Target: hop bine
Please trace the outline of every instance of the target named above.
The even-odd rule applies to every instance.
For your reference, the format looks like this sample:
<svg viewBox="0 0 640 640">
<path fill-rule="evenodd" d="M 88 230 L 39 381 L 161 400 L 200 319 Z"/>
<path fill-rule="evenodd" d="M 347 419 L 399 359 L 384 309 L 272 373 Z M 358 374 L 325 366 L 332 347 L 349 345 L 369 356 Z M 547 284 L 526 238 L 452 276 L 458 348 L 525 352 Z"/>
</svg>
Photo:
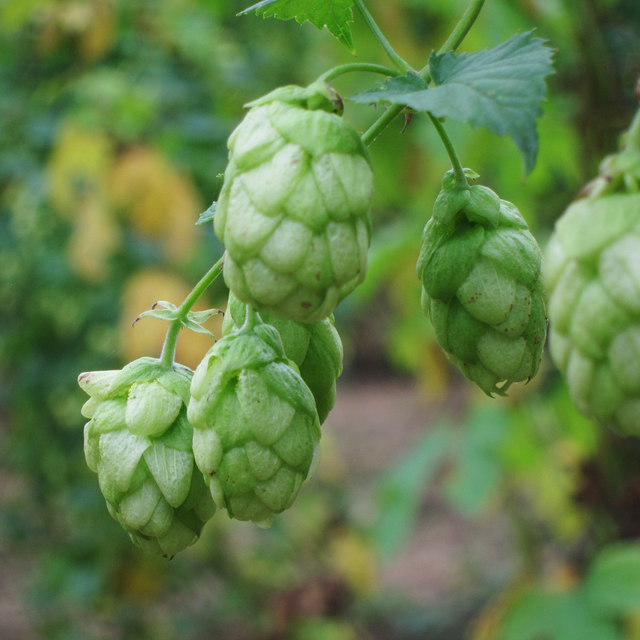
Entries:
<svg viewBox="0 0 640 640">
<path fill-rule="evenodd" d="M 185 415 L 192 373 L 188 368 L 177 365 L 167 368 L 154 358 L 140 358 L 120 370 L 80 373 L 79 386 L 91 396 L 82 409 L 82 415 L 90 419 L 84 429 L 85 455 L 89 468 L 98 474 L 100 488 L 106 500 L 109 512 L 126 530 L 135 544 L 146 550 L 170 557 L 196 541 L 204 524 L 215 513 L 215 506 L 202 477 L 195 465 L 192 449 L 192 428 Z"/>
<path fill-rule="evenodd" d="M 422 302 L 424 312 L 432 321 L 438 341 L 451 361 L 486 393 L 504 395 L 511 383 L 530 379 L 538 371 L 546 335 L 546 318 L 540 274 L 541 268 L 541 252 L 523 217 L 514 205 L 499 198 L 493 191 L 481 185 L 463 186 L 456 183 L 452 172 L 447 172 L 434 206 L 433 214 L 424 230 L 417 271 L 423 285 Z"/>
<path fill-rule="evenodd" d="M 353 290 L 365 277 L 370 231 L 369 212 L 373 188 L 373 176 L 367 151 L 356 131 L 336 114 L 339 104 L 325 84 L 314 84 L 306 88 L 291 86 L 280 88 L 249 104 L 250 110 L 229 138 L 229 160 L 214 220 L 215 232 L 226 247 L 224 274 L 227 285 L 241 301 L 252 304 L 256 309 L 301 322 L 315 322 L 328 317 L 340 300 Z"/>
</svg>

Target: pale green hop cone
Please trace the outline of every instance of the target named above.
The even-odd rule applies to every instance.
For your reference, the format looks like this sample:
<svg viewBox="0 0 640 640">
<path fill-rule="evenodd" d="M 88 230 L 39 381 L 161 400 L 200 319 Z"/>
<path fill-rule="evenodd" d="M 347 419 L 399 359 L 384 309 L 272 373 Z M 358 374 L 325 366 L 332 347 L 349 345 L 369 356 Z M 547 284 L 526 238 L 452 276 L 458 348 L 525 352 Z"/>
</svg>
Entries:
<svg viewBox="0 0 640 640">
<path fill-rule="evenodd" d="M 640 152 L 627 150 L 607 158 L 602 164 L 600 177 L 588 186 L 588 195 L 573 202 L 558 220 L 548 246 L 544 273 L 549 294 L 550 350 L 553 361 L 565 376 L 572 399 L 583 414 L 625 434 L 640 436 Z"/>
<path fill-rule="evenodd" d="M 91 396 L 82 409 L 82 415 L 90 419 L 84 429 L 85 456 L 89 468 L 98 474 L 99 483 L 110 513 L 128 533 L 135 544 L 148 551 L 170 557 L 196 541 L 204 524 L 215 513 L 215 505 L 200 473 L 194 463 L 192 448 L 192 428 L 186 417 L 192 371 L 180 364 L 167 369 L 155 358 L 140 358 L 120 370 L 87 372 L 79 375 L 79 386 Z"/>
<path fill-rule="evenodd" d="M 451 361 L 486 393 L 504 395 L 511 383 L 529 380 L 538 371 L 546 335 L 546 316 L 541 281 L 541 251 L 522 216 L 514 205 L 501 199 L 487 187 L 476 185 L 466 188 L 457 187 L 451 172 L 445 175 L 442 189 L 435 203 L 433 213 L 424 230 L 417 271 L 423 285 L 422 302 L 424 312 L 432 321 L 438 341 Z"/>
<path fill-rule="evenodd" d="M 313 394 L 321 425 L 323 423 L 334 405 L 336 396 L 336 381 L 342 372 L 343 350 L 340 337 L 334 325 L 333 316 L 321 321 L 312 323 L 300 323 L 293 320 L 282 319 L 263 311 L 260 316 L 264 322 L 276 328 L 281 338 L 286 356 L 297 365 L 300 375 Z M 222 329 L 224 335 L 234 332 L 243 324 L 246 316 L 246 305 L 230 293 Z"/>
<path fill-rule="evenodd" d="M 255 317 L 256 324 L 243 326 L 240 331 L 225 336 L 214 345 L 197 368 L 192 382 L 188 416 L 194 427 L 193 449 L 197 466 L 204 475 L 217 505 L 226 508 L 231 517 L 241 520 L 251 520 L 262 526 L 269 526 L 274 514 L 281 512 L 292 504 L 302 484 L 308 477 L 317 459 L 320 427 L 312 393 L 299 375 L 295 364 L 286 358 L 280 338 L 274 327 L 262 323 Z"/>
<path fill-rule="evenodd" d="M 228 139 L 229 160 L 214 220 L 215 231 L 225 246 L 224 277 L 228 286 L 240 300 L 253 305 L 256 309 L 301 322 L 315 322 L 328 317 L 338 303 L 364 279 L 370 238 L 369 213 L 373 189 L 373 175 L 367 151 L 356 131 L 334 112 L 337 106 L 326 84 L 315 84 L 305 88 L 294 86 L 282 87 L 249 104 L 249 112 Z"/>
</svg>

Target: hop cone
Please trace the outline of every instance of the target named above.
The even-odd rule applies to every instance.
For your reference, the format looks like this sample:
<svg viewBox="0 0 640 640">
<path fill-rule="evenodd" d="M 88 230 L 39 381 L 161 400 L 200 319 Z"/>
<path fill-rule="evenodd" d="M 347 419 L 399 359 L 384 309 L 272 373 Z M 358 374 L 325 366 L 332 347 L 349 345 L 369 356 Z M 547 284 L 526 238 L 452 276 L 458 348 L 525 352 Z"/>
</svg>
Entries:
<svg viewBox="0 0 640 640">
<path fill-rule="evenodd" d="M 123 370 L 86 372 L 79 375 L 79 386 L 91 396 L 83 407 L 82 414 L 91 420 L 84 427 L 85 455 L 89 468 L 98 474 L 99 483 L 110 513 L 126 530 L 135 544 L 146 550 L 169 557 L 195 542 L 204 524 L 214 514 L 215 506 L 200 473 L 195 466 L 191 445 L 193 430 L 186 417 L 186 409 L 192 372 L 185 367 L 178 366 L 168 369 L 152 358 L 142 358 L 127 365 Z"/>
<path fill-rule="evenodd" d="M 438 341 L 451 360 L 486 393 L 504 395 L 510 384 L 531 378 L 538 370 L 546 333 L 546 318 L 540 278 L 541 252 L 524 219 L 514 205 L 501 199 L 492 191 L 484 186 L 458 187 L 450 171 L 443 181 L 443 187 L 435 202 L 433 215 L 425 227 L 417 269 L 418 275 L 423 284 L 422 303 L 425 313 L 431 318 Z"/>
<path fill-rule="evenodd" d="M 334 326 L 333 317 L 314 323 L 301 323 L 291 320 L 282 319 L 265 312 L 260 315 L 264 322 L 276 328 L 281 338 L 286 356 L 297 365 L 300 375 L 313 394 L 321 425 L 333 407 L 336 396 L 336 379 L 341 374 L 343 354 L 342 344 L 338 333 Z M 246 316 L 246 306 L 231 293 L 223 325 L 223 334 L 226 335 L 235 331 L 243 324 Z"/>
<path fill-rule="evenodd" d="M 545 267 L 545 277 L 550 293 L 549 309 L 550 321 L 550 350 L 552 358 L 566 378 L 573 401 L 585 415 L 627 434 L 640 435 L 640 152 L 627 150 L 606 159 L 601 168 L 601 176 L 589 186 L 589 195 L 572 203 L 557 222 L 548 246 Z"/>
<path fill-rule="evenodd" d="M 373 177 L 367 152 L 356 131 L 333 112 L 336 106 L 324 85 L 312 85 L 305 89 L 293 86 L 280 88 L 248 105 L 251 109 L 229 138 L 229 161 L 215 216 L 215 231 L 226 247 L 224 274 L 226 283 L 238 298 L 259 310 L 303 322 L 315 322 L 327 317 L 342 298 L 352 291 L 364 278 L 370 237 L 368 213 L 373 190 Z"/>
<path fill-rule="evenodd" d="M 259 322 L 251 326 L 247 325 L 238 332 L 226 335 L 213 346 L 197 368 L 192 382 L 188 416 L 194 427 L 193 446 L 196 463 L 208 482 L 210 490 L 218 506 L 226 508 L 230 516 L 240 520 L 250 520 L 267 527 L 273 515 L 289 507 L 310 471 L 320 437 L 319 423 L 312 394 L 299 375 L 294 364 L 286 358 L 279 335 L 273 327 Z"/>
</svg>

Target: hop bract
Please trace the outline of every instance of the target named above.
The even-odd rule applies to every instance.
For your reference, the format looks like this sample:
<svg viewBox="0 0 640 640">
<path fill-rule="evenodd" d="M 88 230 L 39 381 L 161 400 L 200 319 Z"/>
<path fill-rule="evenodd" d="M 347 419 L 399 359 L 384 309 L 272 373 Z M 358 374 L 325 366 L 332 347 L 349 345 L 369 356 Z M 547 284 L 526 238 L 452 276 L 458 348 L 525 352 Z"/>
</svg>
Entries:
<svg viewBox="0 0 640 640">
<path fill-rule="evenodd" d="M 279 335 L 273 327 L 258 322 L 253 326 L 245 325 L 238 332 L 224 336 L 210 350 L 197 368 L 192 382 L 188 416 L 194 427 L 193 446 L 196 464 L 207 480 L 215 502 L 226 509 L 231 517 L 241 520 L 251 520 L 263 526 L 269 525 L 273 515 L 289 507 L 309 474 L 316 456 L 320 435 L 319 422 L 312 394 L 298 373 L 295 364 L 286 358 Z"/>
<path fill-rule="evenodd" d="M 286 356 L 297 365 L 300 375 L 313 394 L 320 422 L 323 423 L 334 405 L 336 397 L 336 381 L 342 371 L 343 349 L 340 337 L 334 325 L 333 317 L 314 323 L 302 323 L 277 317 L 265 312 L 260 314 L 264 323 L 274 326 L 280 335 Z M 231 293 L 222 329 L 224 335 L 234 332 L 243 324 L 246 316 L 246 305 L 240 301 Z"/>
<path fill-rule="evenodd" d="M 304 323 L 325 319 L 340 301 L 362 281 L 365 275 L 370 234 L 369 212 L 373 187 L 373 176 L 367 152 L 357 132 L 334 113 L 336 105 L 326 86 L 314 84 L 307 88 L 283 87 L 249 104 L 250 110 L 229 138 L 229 160 L 214 220 L 215 231 L 226 247 L 224 270 L 225 282 L 238 298 L 260 310 Z"/>
<path fill-rule="evenodd" d="M 469 379 L 475 382 L 488 394 L 504 394 L 511 383 L 530 379 L 538 371 L 546 334 L 546 316 L 540 279 L 541 252 L 524 219 L 514 205 L 501 199 L 492 190 L 480 185 L 459 187 L 449 172 L 443 181 L 443 187 L 435 203 L 432 217 L 425 227 L 417 270 L 423 284 L 422 301 L 424 312 L 431 318 L 438 341 L 449 357 Z"/>
<path fill-rule="evenodd" d="M 85 455 L 89 468 L 98 474 L 99 483 L 110 513 L 129 534 L 134 543 L 146 550 L 170 557 L 196 541 L 204 524 L 214 514 L 215 506 L 200 473 L 195 466 L 191 445 L 193 429 L 185 416 L 192 371 L 177 365 L 167 369 L 154 358 L 140 358 L 120 370 L 80 373 L 78 385 L 91 396 L 83 407 L 82 414 L 91 420 L 84 427 Z"/>
<path fill-rule="evenodd" d="M 585 415 L 627 434 L 640 435 L 640 153 L 626 151 L 606 159 L 601 168 L 602 175 L 589 186 L 589 195 L 572 203 L 557 222 L 548 246 L 545 275 L 550 294 L 549 308 L 550 322 L 550 349 L 552 358 L 566 378 L 573 401 Z"/>
</svg>

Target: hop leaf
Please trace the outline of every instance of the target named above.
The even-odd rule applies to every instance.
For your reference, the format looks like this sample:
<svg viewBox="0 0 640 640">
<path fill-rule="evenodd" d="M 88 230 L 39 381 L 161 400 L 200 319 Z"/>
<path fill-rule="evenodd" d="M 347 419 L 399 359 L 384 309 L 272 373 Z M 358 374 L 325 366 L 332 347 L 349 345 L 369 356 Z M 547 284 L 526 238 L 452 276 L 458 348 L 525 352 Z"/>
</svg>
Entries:
<svg viewBox="0 0 640 640">
<path fill-rule="evenodd" d="M 353 21 L 352 10 L 353 0 L 263 0 L 243 11 L 241 15 L 254 11 L 259 15 L 266 17 L 274 17 L 284 20 L 296 19 L 298 23 L 310 22 L 319 29 L 326 27 L 334 36 L 352 52 L 355 52 L 349 23 Z"/>
</svg>

